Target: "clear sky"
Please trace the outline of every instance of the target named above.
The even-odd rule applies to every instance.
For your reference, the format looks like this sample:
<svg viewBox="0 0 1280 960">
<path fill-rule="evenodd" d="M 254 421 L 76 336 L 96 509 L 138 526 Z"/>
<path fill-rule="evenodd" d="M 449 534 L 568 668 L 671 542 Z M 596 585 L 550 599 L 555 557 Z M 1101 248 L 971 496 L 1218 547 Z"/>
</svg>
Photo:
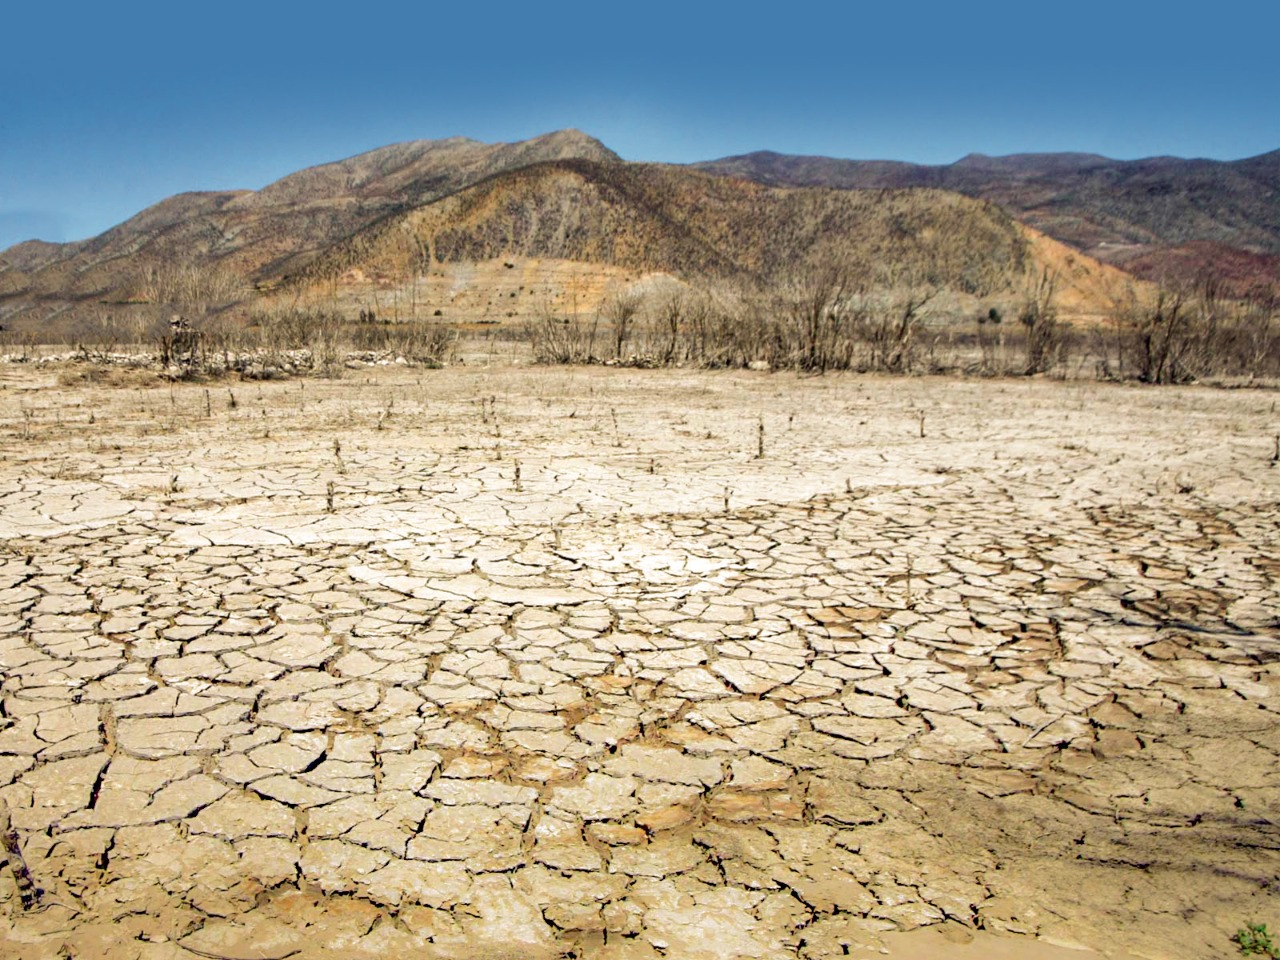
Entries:
<svg viewBox="0 0 1280 960">
<path fill-rule="evenodd" d="M 508 142 L 572 125 L 599 138 L 627 159 L 685 162 L 757 150 L 946 163 L 972 152 L 1087 151 L 1123 158 L 1162 154 L 1235 159 L 1280 148 L 1280 4 L 1277 0 L 1009 2 L 748 3 L 536 3 L 324 2 L 37 2 L 13 0 L 0 15 L 0 249 L 29 237 L 63 241 L 91 236 L 176 191 L 258 187 L 295 170 L 401 140 L 461 136 Z"/>
</svg>

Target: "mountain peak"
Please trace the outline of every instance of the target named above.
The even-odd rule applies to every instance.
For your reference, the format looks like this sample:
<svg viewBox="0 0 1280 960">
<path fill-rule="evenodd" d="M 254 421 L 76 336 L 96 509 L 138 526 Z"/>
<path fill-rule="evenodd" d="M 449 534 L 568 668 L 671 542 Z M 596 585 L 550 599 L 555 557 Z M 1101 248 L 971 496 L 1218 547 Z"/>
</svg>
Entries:
<svg viewBox="0 0 1280 960">
<path fill-rule="evenodd" d="M 528 140 L 511 144 L 511 146 L 557 151 L 562 155 L 546 159 L 574 158 L 587 159 L 605 162 L 615 162 L 622 159 L 599 140 L 576 128 L 565 128 L 534 137 Z"/>
<path fill-rule="evenodd" d="M 462 136 L 432 140 L 414 140 L 382 146 L 345 159 L 310 167 L 275 181 L 242 202 L 241 207 L 292 205 L 356 198 L 367 201 L 380 199 L 389 203 L 423 201 L 452 179 L 474 180 L 509 167 L 547 160 L 578 158 L 612 162 L 620 159 L 610 149 L 582 132 L 571 128 L 512 143 L 489 143 Z"/>
</svg>

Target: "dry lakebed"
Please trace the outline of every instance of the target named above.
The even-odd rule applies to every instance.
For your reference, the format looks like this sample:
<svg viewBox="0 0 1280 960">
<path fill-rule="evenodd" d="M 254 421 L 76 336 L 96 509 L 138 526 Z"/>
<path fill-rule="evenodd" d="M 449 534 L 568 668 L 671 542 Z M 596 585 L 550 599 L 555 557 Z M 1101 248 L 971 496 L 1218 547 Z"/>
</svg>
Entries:
<svg viewBox="0 0 1280 960">
<path fill-rule="evenodd" d="M 1235 955 L 1231 935 L 1248 921 L 1280 924 L 1280 483 L 1276 392 L 1067 382 L 525 367 L 354 368 L 343 379 L 176 384 L 73 365 L 2 364 L 0 373 L 0 797 L 13 852 L 0 876 L 0 956 L 19 958 L 589 958 L 593 960 L 874 957 L 1199 958 Z"/>
</svg>

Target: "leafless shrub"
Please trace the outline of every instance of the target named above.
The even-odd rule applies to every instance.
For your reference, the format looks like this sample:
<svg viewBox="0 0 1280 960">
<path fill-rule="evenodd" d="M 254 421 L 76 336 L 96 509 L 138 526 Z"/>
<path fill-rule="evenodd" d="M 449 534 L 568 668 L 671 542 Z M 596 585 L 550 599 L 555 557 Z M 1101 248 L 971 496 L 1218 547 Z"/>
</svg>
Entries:
<svg viewBox="0 0 1280 960">
<path fill-rule="evenodd" d="M 664 339 L 663 362 L 667 365 L 672 365 L 676 360 L 685 313 L 685 293 L 678 289 L 669 293 L 657 307 L 658 322 Z"/>
<path fill-rule="evenodd" d="M 290 307 L 256 312 L 250 317 L 250 326 L 259 330 L 262 347 L 274 368 L 296 368 L 330 377 L 340 377 L 343 369 L 343 319 L 337 312 L 320 308 Z"/>
<path fill-rule="evenodd" d="M 971 371 L 984 376 L 993 376 L 1004 372 L 1005 364 L 1005 348 L 1006 334 L 1001 311 L 996 307 L 991 307 L 984 311 L 979 311 L 975 318 L 975 342 L 979 356 L 977 366 Z"/>
<path fill-rule="evenodd" d="M 1280 376 L 1280 294 L 1274 288 L 1255 290 L 1237 310 L 1230 340 L 1230 351 L 1238 368 L 1256 375 Z"/>
<path fill-rule="evenodd" d="M 558 316 L 547 302 L 536 307 L 535 319 L 528 324 L 527 333 L 535 361 L 539 363 L 556 364 L 580 364 L 596 362 L 595 344 L 599 323 L 598 316 L 586 322 L 577 315 Z"/>
<path fill-rule="evenodd" d="M 224 305 L 241 301 L 249 293 L 246 284 L 237 274 L 227 269 L 186 264 L 154 266 L 147 267 L 137 282 L 137 294 L 139 298 L 154 303 L 177 305 L 188 307 L 199 305 L 211 307 Z"/>
<path fill-rule="evenodd" d="M 940 293 L 940 288 L 921 274 L 884 276 L 875 291 L 865 297 L 857 335 L 866 343 L 869 353 L 865 369 L 894 373 L 910 372 L 914 366 L 916 341 L 924 309 Z"/>
<path fill-rule="evenodd" d="M 1105 374 L 1117 377 L 1130 377 L 1152 384 L 1184 383 L 1208 377 L 1280 376 L 1280 304 L 1273 290 L 1258 291 L 1244 300 L 1225 298 L 1219 279 L 1205 274 L 1192 283 L 1162 286 L 1154 296 L 1144 299 L 1133 296 L 1116 306 L 1111 336 L 1105 344 Z"/>
<path fill-rule="evenodd" d="M 125 349 L 142 343 L 146 336 L 146 323 L 135 315 L 122 317 L 112 312 L 97 309 L 92 316 L 79 322 L 74 330 L 72 339 L 76 346 L 76 351 L 82 359 L 95 362 L 104 362 Z"/>
<path fill-rule="evenodd" d="M 1161 290 L 1151 306 L 1140 309 L 1130 320 L 1138 380 L 1156 384 L 1185 382 L 1195 378 L 1188 364 L 1197 334 L 1185 295 L 1180 291 Z"/>
<path fill-rule="evenodd" d="M 1032 375 L 1045 372 L 1062 358 L 1061 353 L 1063 342 L 1053 299 L 1057 281 L 1056 275 L 1046 268 L 1040 274 L 1029 281 L 1018 319 L 1025 329 L 1026 339 L 1026 357 L 1025 374 Z"/>
<path fill-rule="evenodd" d="M 867 320 L 865 313 L 856 302 L 865 291 L 855 273 L 843 265 L 826 264 L 809 271 L 796 281 L 789 298 L 787 317 L 790 323 L 779 332 L 789 354 L 786 358 L 774 356 L 775 365 L 793 366 L 801 370 L 820 373 L 830 369 L 848 369 L 851 365 L 851 349 L 854 342 L 854 326 Z"/>
<path fill-rule="evenodd" d="M 204 333 L 176 314 L 168 327 L 156 337 L 155 341 L 160 365 L 183 379 L 192 379 L 205 374 L 209 366 Z"/>
<path fill-rule="evenodd" d="M 691 325 L 696 335 L 685 352 L 691 364 L 712 368 L 747 367 L 756 363 L 777 366 L 783 349 L 777 325 L 779 304 L 763 295 L 729 291 L 721 291 L 708 296 L 692 310 L 694 321 Z"/>
<path fill-rule="evenodd" d="M 604 304 L 603 310 L 605 318 L 613 324 L 614 357 L 617 361 L 624 359 L 623 351 L 631 330 L 632 324 L 640 310 L 644 297 L 637 291 L 628 289 L 617 292 Z"/>
<path fill-rule="evenodd" d="M 399 323 L 364 323 L 348 329 L 349 340 L 355 350 L 370 353 L 388 354 L 413 363 L 435 366 L 441 366 L 451 361 L 456 351 L 457 343 L 457 332 L 445 324 L 427 321 L 408 321 Z"/>
</svg>

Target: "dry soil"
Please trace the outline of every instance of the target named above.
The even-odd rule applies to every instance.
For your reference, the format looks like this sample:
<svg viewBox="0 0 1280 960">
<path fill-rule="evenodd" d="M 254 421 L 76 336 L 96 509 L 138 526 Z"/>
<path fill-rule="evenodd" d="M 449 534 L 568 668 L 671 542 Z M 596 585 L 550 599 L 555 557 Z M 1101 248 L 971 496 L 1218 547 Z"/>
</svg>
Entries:
<svg viewBox="0 0 1280 960">
<path fill-rule="evenodd" d="M 341 381 L 187 384 L 86 376 L 87 368 L 0 366 L 0 793 L 41 900 L 24 911 L 8 869 L 0 877 L 0 956 L 25 958 L 338 957 L 822 958 L 835 956 L 1210 957 L 1234 954 L 1230 934 L 1250 919 L 1280 925 L 1280 599 L 1280 468 L 1270 463 L 1280 422 L 1273 391 L 1138 388 L 1093 384 L 585 369 L 355 368 Z"/>
</svg>

